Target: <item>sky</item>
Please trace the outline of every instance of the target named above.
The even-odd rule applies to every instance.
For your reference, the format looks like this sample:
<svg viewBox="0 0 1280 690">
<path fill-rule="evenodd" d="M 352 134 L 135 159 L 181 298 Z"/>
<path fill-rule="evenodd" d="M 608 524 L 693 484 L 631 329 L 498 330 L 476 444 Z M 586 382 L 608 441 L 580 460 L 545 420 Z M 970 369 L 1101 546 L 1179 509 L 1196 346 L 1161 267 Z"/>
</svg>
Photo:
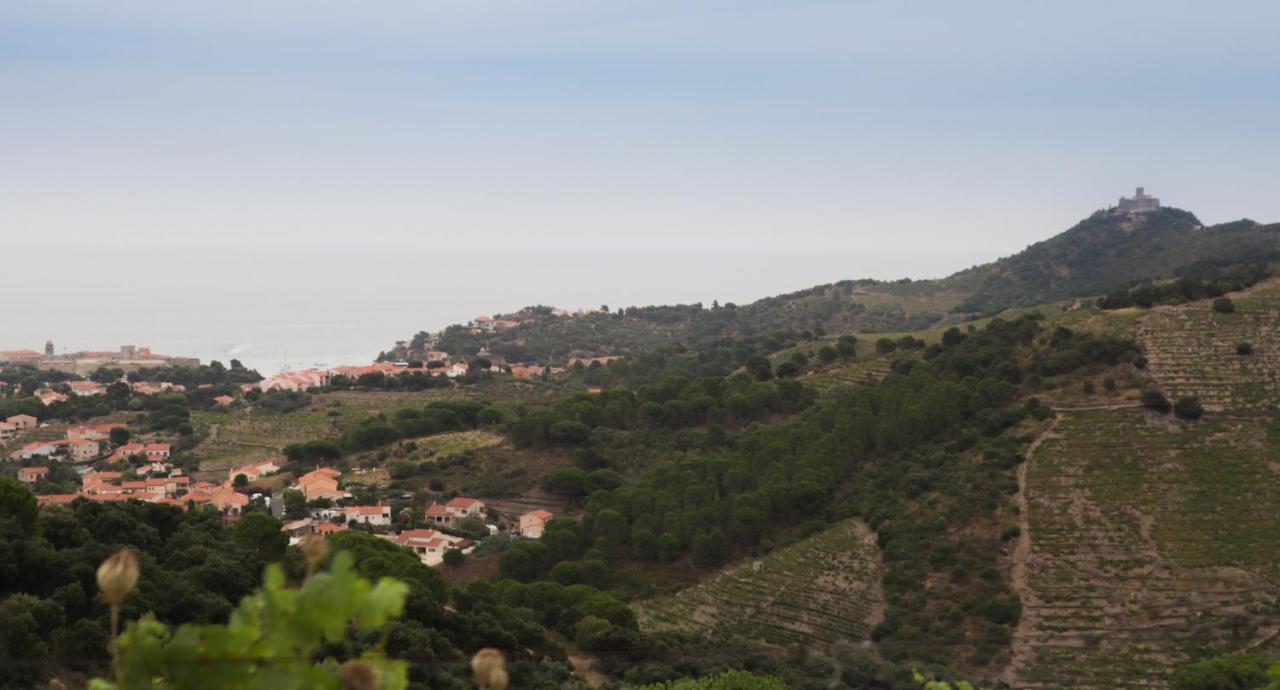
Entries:
<svg viewBox="0 0 1280 690">
<path fill-rule="evenodd" d="M 846 278 L 937 277 L 1023 249 L 1141 186 L 1210 224 L 1239 218 L 1279 221 L 1280 83 L 1280 2 L 768 2 L 763 0 L 646 2 L 431 1 L 363 3 L 289 0 L 208 2 L 9 0 L 0 4 L 0 257 L 0 293 L 32 296 L 0 323 L 0 347 L 32 346 L 51 336 L 86 348 L 145 338 L 204 353 L 212 342 L 272 341 L 272 356 L 302 344 L 276 324 L 361 331 L 352 353 L 471 317 L 539 302 L 576 306 L 748 300 Z M 313 352 L 325 333 L 302 338 Z"/>
</svg>

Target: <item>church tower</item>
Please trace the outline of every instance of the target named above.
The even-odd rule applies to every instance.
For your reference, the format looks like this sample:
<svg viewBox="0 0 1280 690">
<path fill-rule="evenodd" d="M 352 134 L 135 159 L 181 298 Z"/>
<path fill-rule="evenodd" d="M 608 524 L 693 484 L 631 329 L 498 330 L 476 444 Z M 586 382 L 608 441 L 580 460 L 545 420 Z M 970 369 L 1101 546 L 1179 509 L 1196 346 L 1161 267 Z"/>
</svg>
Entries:
<svg viewBox="0 0 1280 690">
<path fill-rule="evenodd" d="M 44 350 L 46 356 L 53 356 L 55 352 L 54 347 L 53 341 L 50 339 L 46 341 Z"/>
</svg>

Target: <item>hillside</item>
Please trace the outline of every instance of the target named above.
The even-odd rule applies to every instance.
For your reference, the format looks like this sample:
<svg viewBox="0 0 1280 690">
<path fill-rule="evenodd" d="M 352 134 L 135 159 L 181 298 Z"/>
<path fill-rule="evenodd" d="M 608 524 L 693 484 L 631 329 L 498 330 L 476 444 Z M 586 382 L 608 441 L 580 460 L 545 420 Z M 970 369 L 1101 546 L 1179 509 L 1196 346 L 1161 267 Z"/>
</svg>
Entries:
<svg viewBox="0 0 1280 690">
<path fill-rule="evenodd" d="M 793 545 L 774 552 L 759 561 L 746 562 L 723 571 L 697 585 L 671 596 L 639 602 L 634 607 L 643 630 L 677 630 L 722 637 L 739 636 L 779 644 L 797 643 L 806 644 L 864 641 L 883 617 L 883 594 L 880 590 L 879 550 L 875 547 L 874 535 L 860 520 L 849 520 Z"/>
<path fill-rule="evenodd" d="M 746 305 L 724 304 L 632 307 L 581 314 L 564 314 L 546 307 L 531 307 L 498 317 L 506 327 L 490 330 L 455 324 L 432 337 L 424 332 L 382 354 L 384 359 L 417 359 L 433 348 L 468 357 L 484 349 L 511 362 L 561 363 L 575 356 L 598 356 L 650 350 L 675 344 L 699 348 L 727 340 L 763 340 L 780 333 L 908 332 L 943 326 L 1007 309 L 1099 294 L 1166 277 L 1207 275 L 1227 268 L 1280 261 L 1280 224 L 1262 225 L 1246 220 L 1206 227 L 1190 212 L 1167 208 L 1145 214 L 1118 214 L 1100 210 L 1068 230 L 1009 257 L 959 272 L 941 280 L 899 281 L 847 280 L 762 299 Z"/>
<path fill-rule="evenodd" d="M 1016 255 L 953 275 L 942 282 L 949 285 L 974 284 L 973 293 L 957 310 L 988 314 L 1008 307 L 1032 305 L 1067 298 L 1095 295 L 1142 281 L 1177 275 L 1193 275 L 1224 267 L 1273 261 L 1280 257 L 1280 224 L 1265 226 L 1244 220 L 1204 228 L 1192 213 L 1167 207 L 1147 214 L 1119 215 L 1101 210 L 1063 233 L 1033 245 Z"/>
<path fill-rule="evenodd" d="M 1275 342 L 1278 326 L 1276 315 L 1280 312 L 1280 281 L 1273 280 L 1232 296 L 1233 311 L 1226 313 L 1213 310 L 1210 303 L 1202 302 L 1155 309 L 1140 322 L 1139 337 L 1149 356 L 1151 373 L 1170 397 L 1195 396 L 1211 411 L 1261 412 L 1273 408 L 1280 399 L 1280 364 Z M 1249 345 L 1247 354 L 1240 351 L 1241 345 Z"/>
<path fill-rule="evenodd" d="M 1273 641 L 1280 628 L 1280 576 L 1273 547 L 1280 538 L 1280 475 L 1265 449 L 1274 439 L 1270 423 L 1238 420 L 1179 422 L 1142 410 L 1120 409 L 1065 413 L 1029 459 L 1025 473 L 1026 527 L 1030 537 L 1022 569 L 1024 616 L 1014 638 L 1014 660 L 1005 679 L 1015 688 L 1063 687 L 1100 688 L 1163 686 L 1169 669 L 1211 653 L 1235 651 Z"/>
</svg>

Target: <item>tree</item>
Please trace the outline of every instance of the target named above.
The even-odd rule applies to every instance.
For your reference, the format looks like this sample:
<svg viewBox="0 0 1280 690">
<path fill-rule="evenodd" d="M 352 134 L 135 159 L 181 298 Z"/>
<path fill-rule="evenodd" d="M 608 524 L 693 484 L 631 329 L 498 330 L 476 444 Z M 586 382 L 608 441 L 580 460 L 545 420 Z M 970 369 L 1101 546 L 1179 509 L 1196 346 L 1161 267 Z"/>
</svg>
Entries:
<svg viewBox="0 0 1280 690">
<path fill-rule="evenodd" d="M 502 552 L 499 561 L 499 573 L 501 577 L 524 582 L 532 581 L 544 573 L 549 565 L 549 550 L 546 545 L 536 541 L 524 541 L 516 544 Z"/>
<path fill-rule="evenodd" d="M 242 473 L 239 473 L 234 477 L 233 484 L 236 488 L 243 488 L 248 486 L 249 482 L 248 476 Z"/>
<path fill-rule="evenodd" d="M 760 381 L 764 381 L 772 378 L 773 372 L 772 366 L 768 358 L 761 355 L 752 355 L 745 360 L 744 366 L 748 374 Z"/>
<path fill-rule="evenodd" d="M 291 490 L 284 491 L 283 497 L 285 504 L 285 517 L 292 519 L 301 519 L 308 516 L 309 512 L 305 495 L 301 491 Z"/>
<path fill-rule="evenodd" d="M 131 432 L 125 427 L 113 427 L 109 433 L 109 441 L 115 446 L 120 446 L 128 443 L 131 437 Z"/>
<path fill-rule="evenodd" d="M 489 535 L 489 531 L 483 519 L 478 515 L 471 515 L 458 521 L 455 527 L 456 531 L 473 540 L 478 540 Z"/>
<path fill-rule="evenodd" d="M 27 535 L 34 533 L 39 512 L 36 499 L 32 493 L 20 483 L 13 479 L 6 477 L 0 477 L 0 521 L 0 527 L 6 522 L 10 522 L 18 527 L 21 533 Z"/>
<path fill-rule="evenodd" d="M 1225 297 L 1221 297 L 1214 300 L 1212 304 L 1212 308 L 1215 312 L 1222 313 L 1235 313 L 1235 307 L 1234 302 L 1229 298 Z"/>
<path fill-rule="evenodd" d="M 233 538 L 236 543 L 264 563 L 282 560 L 289 541 L 288 534 L 282 530 L 282 525 L 280 521 L 264 513 L 255 512 L 244 515 L 233 527 Z"/>
<path fill-rule="evenodd" d="M 1174 412 L 1180 417 L 1193 420 L 1198 419 L 1203 415 L 1203 407 L 1198 398 L 1193 396 L 1186 396 L 1178 399 L 1173 407 Z"/>
<path fill-rule="evenodd" d="M 466 557 L 462 550 L 458 549 L 447 549 L 443 556 L 443 563 L 448 566 L 454 567 L 462 565 L 465 561 Z"/>
<path fill-rule="evenodd" d="M 1168 413 L 1172 408 L 1167 398 L 1159 390 L 1149 390 L 1142 393 L 1141 398 L 1141 402 L 1144 407 L 1151 409 L 1162 414 Z"/>
<path fill-rule="evenodd" d="M 838 355 L 835 349 L 830 346 L 823 346 L 817 350 L 817 357 L 822 364 L 829 364 L 835 361 Z"/>
<path fill-rule="evenodd" d="M 891 353 L 897 349 L 898 343 L 887 337 L 883 337 L 876 341 L 876 349 L 877 353 L 882 355 Z"/>
<path fill-rule="evenodd" d="M 1236 347 L 1236 353 L 1241 356 L 1248 356 L 1253 354 L 1254 349 L 1250 342 L 1239 342 Z"/>
</svg>

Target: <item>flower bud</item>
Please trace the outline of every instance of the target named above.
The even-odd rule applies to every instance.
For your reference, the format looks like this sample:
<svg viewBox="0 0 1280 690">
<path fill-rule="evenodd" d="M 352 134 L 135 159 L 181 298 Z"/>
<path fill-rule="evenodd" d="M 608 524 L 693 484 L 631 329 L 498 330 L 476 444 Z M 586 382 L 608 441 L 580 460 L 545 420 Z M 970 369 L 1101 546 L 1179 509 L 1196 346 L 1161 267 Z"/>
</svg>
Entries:
<svg viewBox="0 0 1280 690">
<path fill-rule="evenodd" d="M 364 661 L 353 659 L 342 664 L 339 670 L 339 678 L 342 690 L 378 690 L 381 685 L 379 672 L 375 667 Z"/>
<path fill-rule="evenodd" d="M 113 605 L 118 605 L 122 603 L 135 587 L 139 576 L 139 568 L 137 558 L 130 549 L 124 548 L 112 555 L 100 565 L 96 575 L 98 585 L 106 602 Z"/>
<path fill-rule="evenodd" d="M 315 569 L 323 560 L 327 551 L 327 545 L 324 537 L 320 535 L 312 533 L 307 535 L 301 540 L 300 545 L 304 558 L 309 567 Z"/>
<path fill-rule="evenodd" d="M 494 648 L 484 648 L 475 655 L 471 662 L 474 680 L 478 686 L 492 690 L 506 690 L 508 683 L 508 678 L 502 653 Z"/>
</svg>

